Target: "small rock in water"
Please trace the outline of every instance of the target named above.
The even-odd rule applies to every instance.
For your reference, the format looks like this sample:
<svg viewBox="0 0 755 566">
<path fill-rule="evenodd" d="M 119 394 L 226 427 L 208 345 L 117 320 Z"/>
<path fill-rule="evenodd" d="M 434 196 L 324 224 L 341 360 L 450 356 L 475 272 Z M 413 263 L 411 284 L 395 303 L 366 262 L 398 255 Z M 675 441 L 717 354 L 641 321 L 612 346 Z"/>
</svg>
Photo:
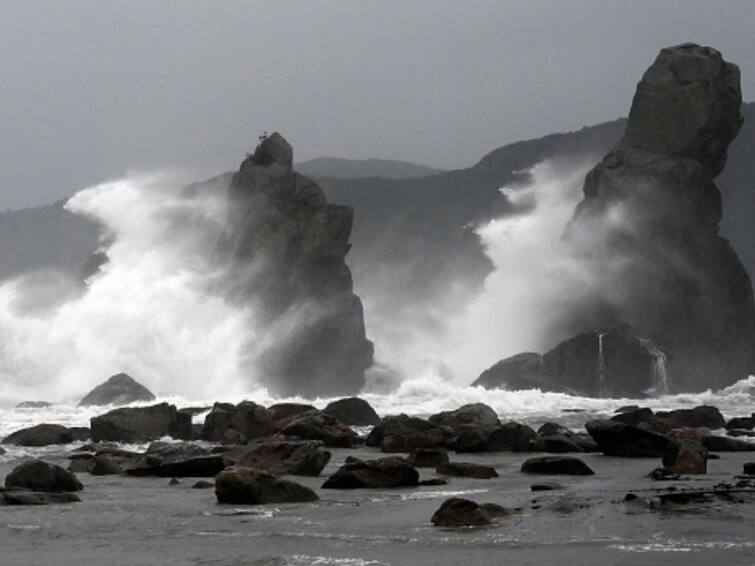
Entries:
<svg viewBox="0 0 755 566">
<path fill-rule="evenodd" d="M 2 440 L 3 444 L 31 447 L 39 447 L 58 444 L 67 444 L 74 441 L 74 437 L 70 429 L 58 424 L 40 424 L 31 427 L 16 431 Z"/>
<path fill-rule="evenodd" d="M 449 462 L 449 457 L 447 451 L 442 448 L 418 448 L 409 456 L 408 461 L 412 466 L 419 468 L 434 468 L 442 464 Z"/>
<path fill-rule="evenodd" d="M 676 474 L 670 470 L 665 468 L 656 468 L 649 473 L 648 477 L 656 481 L 675 481 L 680 479 L 680 475 Z"/>
<path fill-rule="evenodd" d="M 170 486 L 177 485 L 181 483 L 178 479 L 174 477 L 173 479 L 172 477 L 168 484 Z"/>
<path fill-rule="evenodd" d="M 461 527 L 486 526 L 492 523 L 491 516 L 487 509 L 475 502 L 470 500 L 459 498 L 451 498 L 443 502 L 438 510 L 432 516 L 431 521 L 435 526 L 442 527 Z"/>
<path fill-rule="evenodd" d="M 7 491 L 0 493 L 0 505 L 41 505 L 80 502 L 80 498 L 75 494 L 70 492 L 41 492 L 21 490 L 17 491 Z"/>
<path fill-rule="evenodd" d="M 330 403 L 322 411 L 332 415 L 347 425 L 354 426 L 373 426 L 378 424 L 381 420 L 379 416 L 368 402 L 358 397 L 353 397 L 336 400 Z"/>
<path fill-rule="evenodd" d="M 280 479 L 271 474 L 250 468 L 232 467 L 224 470 L 217 475 L 215 481 L 215 493 L 219 503 L 238 504 L 257 504 L 307 502 L 315 501 L 319 499 L 316 493 L 309 488 L 288 480 Z"/>
<path fill-rule="evenodd" d="M 663 467 L 676 474 L 705 474 L 707 471 L 707 450 L 698 442 L 690 440 L 675 440 L 668 447 L 663 456 Z"/>
<path fill-rule="evenodd" d="M 423 480 L 418 483 L 419 486 L 440 486 L 447 485 L 448 481 L 444 479 L 440 478 L 430 478 L 432 479 Z"/>
<path fill-rule="evenodd" d="M 196 482 L 190 487 L 193 489 L 205 489 L 214 488 L 216 483 L 203 480 L 200 480 Z"/>
<path fill-rule="evenodd" d="M 744 474 L 749 475 L 755 475 L 755 462 L 749 462 L 744 464 L 744 468 L 743 470 Z"/>
<path fill-rule="evenodd" d="M 417 486 L 419 481 L 419 474 L 415 468 L 410 465 L 403 458 L 383 458 L 364 461 L 354 459 L 343 466 L 328 478 L 322 486 L 323 489 L 388 488 L 401 487 L 410 487 Z"/>
</svg>

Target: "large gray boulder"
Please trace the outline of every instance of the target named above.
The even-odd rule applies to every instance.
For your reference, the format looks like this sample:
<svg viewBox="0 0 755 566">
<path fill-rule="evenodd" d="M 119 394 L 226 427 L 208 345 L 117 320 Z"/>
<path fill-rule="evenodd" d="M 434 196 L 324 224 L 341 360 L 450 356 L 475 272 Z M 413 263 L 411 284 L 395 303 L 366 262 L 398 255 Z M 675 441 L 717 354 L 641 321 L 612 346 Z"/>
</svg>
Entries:
<svg viewBox="0 0 755 566">
<path fill-rule="evenodd" d="M 116 409 L 91 419 L 91 433 L 93 442 L 109 441 L 138 443 L 158 439 L 164 436 L 169 436 L 179 439 L 191 439 L 192 434 L 190 414 L 179 412 L 175 406 L 164 403 L 147 407 L 125 408 Z"/>
<path fill-rule="evenodd" d="M 366 337 L 361 300 L 354 294 L 351 273 L 344 260 L 350 248 L 353 211 L 350 207 L 328 203 L 322 190 L 315 182 L 292 170 L 292 147 L 276 132 L 262 140 L 254 153 L 245 160 L 231 182 L 229 192 L 229 215 L 225 237 L 221 246 L 230 255 L 231 275 L 230 279 L 231 293 L 241 303 L 253 307 L 260 331 L 276 338 L 249 345 L 255 349 L 254 363 L 266 386 L 276 393 L 287 395 L 300 394 L 308 397 L 355 393 L 364 386 L 364 372 L 373 362 L 373 345 Z"/>
<path fill-rule="evenodd" d="M 219 473 L 215 479 L 215 491 L 218 502 L 222 504 L 260 504 L 306 502 L 311 502 L 319 499 L 315 492 L 309 488 L 288 480 L 278 478 L 270 473 L 251 468 L 237 467 L 230 467 Z"/>
<path fill-rule="evenodd" d="M 565 232 L 564 241 L 596 279 L 583 295 L 572 298 L 573 310 L 564 317 L 565 335 L 587 328 L 607 328 L 620 322 L 629 324 L 644 336 L 653 337 L 668 353 L 668 383 L 673 392 L 723 387 L 755 371 L 755 306 L 750 278 L 728 241 L 718 234 L 722 214 L 721 195 L 713 179 L 723 170 L 728 147 L 742 124 L 739 70 L 714 49 L 687 43 L 662 50 L 637 87 L 624 138 L 585 178 L 584 196 Z"/>
<path fill-rule="evenodd" d="M 156 398 L 148 389 L 128 375 L 124 373 L 120 373 L 111 377 L 106 381 L 96 387 L 91 391 L 79 402 L 79 406 L 124 405 L 139 401 L 152 401 Z"/>
<path fill-rule="evenodd" d="M 242 434 L 245 439 L 253 439 L 270 435 L 274 430 L 273 414 L 264 407 L 251 401 L 243 401 L 236 405 L 228 403 L 215 403 L 211 411 L 206 416 L 202 431 L 202 436 L 205 440 L 214 441 L 222 441 L 230 429 Z"/>
</svg>

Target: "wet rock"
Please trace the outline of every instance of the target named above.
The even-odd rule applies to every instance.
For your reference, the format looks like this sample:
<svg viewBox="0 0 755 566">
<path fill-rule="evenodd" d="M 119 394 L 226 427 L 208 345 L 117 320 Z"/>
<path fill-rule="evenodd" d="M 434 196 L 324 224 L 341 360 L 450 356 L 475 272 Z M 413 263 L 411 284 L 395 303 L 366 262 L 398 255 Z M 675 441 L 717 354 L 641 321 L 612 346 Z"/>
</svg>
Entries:
<svg viewBox="0 0 755 566">
<path fill-rule="evenodd" d="M 428 422 L 438 427 L 447 427 L 454 429 L 467 425 L 476 425 L 486 427 L 493 427 L 500 424 L 497 414 L 492 408 L 482 403 L 474 403 L 465 405 L 455 410 L 442 412 L 429 417 Z"/>
<path fill-rule="evenodd" d="M 311 502 L 319 499 L 315 492 L 306 487 L 291 481 L 279 478 L 269 473 L 251 468 L 237 467 L 232 467 L 224 470 L 215 477 L 215 491 L 218 502 L 225 504 L 260 504 L 306 502 Z"/>
<path fill-rule="evenodd" d="M 124 473 L 119 462 L 116 458 L 103 454 L 93 458 L 87 471 L 92 475 L 96 476 L 113 475 L 118 475 Z M 68 471 L 71 471 L 70 466 Z"/>
<path fill-rule="evenodd" d="M 148 389 L 128 375 L 124 373 L 120 373 L 111 377 L 106 381 L 96 387 L 91 391 L 79 402 L 79 406 L 124 405 L 139 401 L 149 402 L 154 400 L 155 396 Z"/>
<path fill-rule="evenodd" d="M 17 431 L 11 434 L 1 441 L 4 444 L 31 447 L 39 447 L 57 444 L 67 444 L 74 441 L 74 437 L 71 431 L 67 428 L 61 425 L 55 424 L 42 424 Z"/>
<path fill-rule="evenodd" d="M 173 477 L 168 483 L 169 486 L 179 485 L 181 483 L 177 478 Z"/>
<path fill-rule="evenodd" d="M 216 483 L 203 480 L 200 480 L 192 484 L 191 488 L 194 489 L 207 489 L 214 488 Z"/>
<path fill-rule="evenodd" d="M 13 490 L 0 492 L 0 505 L 8 505 L 29 506 L 70 503 L 82 501 L 75 493 L 67 492 L 42 492 L 22 490 Z"/>
<path fill-rule="evenodd" d="M 226 463 L 263 470 L 276 475 L 288 474 L 306 476 L 318 476 L 330 460 L 331 453 L 321 449 L 322 443 L 315 441 L 289 441 L 285 442 L 265 442 L 229 453 L 225 455 Z"/>
<path fill-rule="evenodd" d="M 237 405 L 226 403 L 215 403 L 212 409 L 205 419 L 202 436 L 205 440 L 214 441 L 222 441 L 228 429 L 232 429 L 241 434 L 247 439 L 261 438 L 274 432 L 273 415 L 264 407 L 251 401 L 243 401 Z"/>
<path fill-rule="evenodd" d="M 537 382 L 541 372 L 542 356 L 536 353 L 526 352 L 502 360 L 481 373 L 479 377 L 473 382 L 472 386 L 479 386 L 489 389 L 502 389 L 513 390 L 538 388 Z"/>
<path fill-rule="evenodd" d="M 703 474 L 707 473 L 707 450 L 699 442 L 688 440 L 676 440 L 671 442 L 664 453 L 662 461 L 664 468 L 675 474 Z"/>
<path fill-rule="evenodd" d="M 345 464 L 327 479 L 321 488 L 325 489 L 389 488 L 400 487 L 410 487 L 417 486 L 419 481 L 419 472 L 402 458 L 390 457 L 364 461 L 355 459 Z"/>
<path fill-rule="evenodd" d="M 219 454 L 211 454 L 206 448 L 190 443 L 178 443 L 174 444 L 161 442 L 152 444 L 148 449 L 143 459 L 125 468 L 126 475 L 143 477 L 147 476 L 162 477 L 213 477 L 226 467 L 223 456 Z"/>
<path fill-rule="evenodd" d="M 444 429 L 418 417 L 411 417 L 404 414 L 384 417 L 379 424 L 372 429 L 365 442 L 366 446 L 380 447 L 383 452 L 412 452 L 420 448 L 435 448 L 444 446 L 449 435 Z"/>
<path fill-rule="evenodd" d="M 574 457 L 552 456 L 545 456 L 547 457 L 532 458 L 525 461 L 521 468 L 521 472 L 532 474 L 561 475 L 594 475 L 594 472 L 581 460 Z"/>
<path fill-rule="evenodd" d="M 538 435 L 531 427 L 513 421 L 505 423 L 501 426 L 494 429 L 489 436 L 487 450 L 492 451 L 528 452 L 538 449 Z"/>
<path fill-rule="evenodd" d="M 712 452 L 744 452 L 755 451 L 755 443 L 728 437 L 710 435 L 702 438 L 701 442 L 706 449 Z"/>
<path fill-rule="evenodd" d="M 471 463 L 457 462 L 449 462 L 441 464 L 436 467 L 436 473 L 447 476 L 473 478 L 476 479 L 489 479 L 499 477 L 494 467 Z"/>
<path fill-rule="evenodd" d="M 288 437 L 295 437 L 305 440 L 318 440 L 330 447 L 350 448 L 362 444 L 359 436 L 345 424 L 332 415 L 318 411 L 302 414 L 280 431 Z"/>
<path fill-rule="evenodd" d="M 153 405 L 154 406 L 116 409 L 105 414 L 91 419 L 92 440 L 96 442 L 107 441 L 135 443 L 144 442 L 166 436 L 182 439 L 187 439 L 191 437 L 191 419 L 189 415 L 178 412 L 175 406 L 164 403 Z"/>
<path fill-rule="evenodd" d="M 242 445 L 246 444 L 248 440 L 244 434 L 232 428 L 230 428 L 225 431 L 221 440 L 221 444 L 226 445 Z"/>
<path fill-rule="evenodd" d="M 747 475 L 755 475 L 755 462 L 748 462 L 750 463 L 745 463 L 743 467 L 743 473 Z"/>
<path fill-rule="evenodd" d="M 726 423 L 726 430 L 751 430 L 755 429 L 755 412 L 749 417 L 737 417 L 733 418 Z"/>
<path fill-rule="evenodd" d="M 449 461 L 449 457 L 447 452 L 445 449 L 437 448 L 421 448 L 416 450 L 409 456 L 408 460 L 409 464 L 417 468 L 434 468 Z"/>
<path fill-rule="evenodd" d="M 594 420 L 586 423 L 586 429 L 595 441 L 602 453 L 609 456 L 626 457 L 661 457 L 671 442 L 669 438 L 637 427 L 610 420 Z"/>
<path fill-rule="evenodd" d="M 346 424 L 352 426 L 373 426 L 379 424 L 381 420 L 379 416 L 368 402 L 358 397 L 351 397 L 334 401 L 328 404 L 323 410 L 323 412 L 330 414 Z"/>
<path fill-rule="evenodd" d="M 0 447 L 0 455 L 4 455 L 6 452 L 4 448 Z"/>
<path fill-rule="evenodd" d="M 699 406 L 692 409 L 682 409 L 665 412 L 656 412 L 655 417 L 663 422 L 670 428 L 683 428 L 681 427 L 695 428 L 704 427 L 712 430 L 725 428 L 726 422 L 719 410 L 715 407 L 711 406 Z"/>
<path fill-rule="evenodd" d="M 311 411 L 317 411 L 316 407 L 308 404 L 298 403 L 278 403 L 267 408 L 277 429 L 282 428 L 295 417 Z"/>
<path fill-rule="evenodd" d="M 670 430 L 670 426 L 656 417 L 652 410 L 648 408 L 638 408 L 636 409 L 623 411 L 622 413 L 613 416 L 610 420 L 630 425 L 636 426 L 643 429 L 660 434 L 664 434 Z"/>
<path fill-rule="evenodd" d="M 74 474 L 56 465 L 39 460 L 31 460 L 23 463 L 14 468 L 5 478 L 5 488 L 10 489 L 21 489 L 44 492 L 71 492 L 83 490 L 83 486 Z"/>
<path fill-rule="evenodd" d="M 440 527 L 454 528 L 459 527 L 477 527 L 490 525 L 493 518 L 510 515 L 511 511 L 499 505 L 490 503 L 480 504 L 473 501 L 461 498 L 450 498 L 443 502 L 438 510 L 433 514 L 431 521 L 435 526 Z"/>
<path fill-rule="evenodd" d="M 657 387 L 661 378 L 658 371 L 665 364 L 666 354 L 660 347 L 634 329 L 626 325 L 621 325 L 602 330 L 592 330 L 575 335 L 563 341 L 544 355 L 541 372 L 544 377 L 583 395 L 602 397 L 639 397 L 646 391 Z"/>
</svg>

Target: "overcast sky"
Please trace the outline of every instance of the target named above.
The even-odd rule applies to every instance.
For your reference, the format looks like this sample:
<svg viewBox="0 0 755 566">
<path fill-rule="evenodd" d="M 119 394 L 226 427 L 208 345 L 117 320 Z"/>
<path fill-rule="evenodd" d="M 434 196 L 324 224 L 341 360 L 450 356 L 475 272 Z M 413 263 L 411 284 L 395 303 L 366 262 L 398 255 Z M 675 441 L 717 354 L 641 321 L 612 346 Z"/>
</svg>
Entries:
<svg viewBox="0 0 755 566">
<path fill-rule="evenodd" d="M 236 167 L 262 130 L 280 130 L 294 145 L 297 161 L 319 156 L 400 158 L 446 169 L 471 165 L 488 151 L 510 142 L 625 116 L 636 84 L 661 47 L 686 41 L 713 45 L 742 69 L 744 99 L 755 100 L 755 0 L 512 1 L 496 0 L 265 1 L 71 0 L 0 0 L 0 208 L 46 203 L 94 183 L 119 176 L 132 169 L 182 168 L 201 178 Z"/>
</svg>

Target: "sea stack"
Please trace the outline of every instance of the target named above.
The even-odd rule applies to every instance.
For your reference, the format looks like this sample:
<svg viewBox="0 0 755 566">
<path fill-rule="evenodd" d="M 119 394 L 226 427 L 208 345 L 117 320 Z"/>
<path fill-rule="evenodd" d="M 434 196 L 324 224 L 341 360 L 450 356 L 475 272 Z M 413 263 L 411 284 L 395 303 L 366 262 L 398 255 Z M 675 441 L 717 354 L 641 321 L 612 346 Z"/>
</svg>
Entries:
<svg viewBox="0 0 755 566">
<path fill-rule="evenodd" d="M 690 43 L 663 49 L 637 86 L 625 134 L 619 143 L 586 177 L 584 196 L 566 230 L 565 239 L 589 266 L 597 281 L 590 297 L 576 305 L 569 319 L 573 331 L 628 324 L 659 343 L 669 354 L 669 387 L 675 391 L 725 387 L 755 371 L 755 309 L 750 278 L 729 242 L 718 234 L 722 212 L 721 195 L 713 179 L 724 169 L 728 147 L 742 124 L 739 68 L 725 61 L 717 50 Z"/>
<path fill-rule="evenodd" d="M 293 171 L 293 149 L 278 132 L 262 138 L 254 153 L 246 158 L 233 178 L 229 190 L 229 216 L 226 243 L 231 259 L 233 292 L 241 301 L 253 307 L 258 326 L 266 337 L 251 345 L 257 378 L 277 394 L 311 396 L 356 393 L 364 385 L 364 372 L 373 362 L 373 346 L 366 336 L 361 300 L 354 293 L 351 273 L 345 262 L 353 220 L 353 211 L 350 207 L 328 203 L 321 188 L 315 182 Z"/>
</svg>

